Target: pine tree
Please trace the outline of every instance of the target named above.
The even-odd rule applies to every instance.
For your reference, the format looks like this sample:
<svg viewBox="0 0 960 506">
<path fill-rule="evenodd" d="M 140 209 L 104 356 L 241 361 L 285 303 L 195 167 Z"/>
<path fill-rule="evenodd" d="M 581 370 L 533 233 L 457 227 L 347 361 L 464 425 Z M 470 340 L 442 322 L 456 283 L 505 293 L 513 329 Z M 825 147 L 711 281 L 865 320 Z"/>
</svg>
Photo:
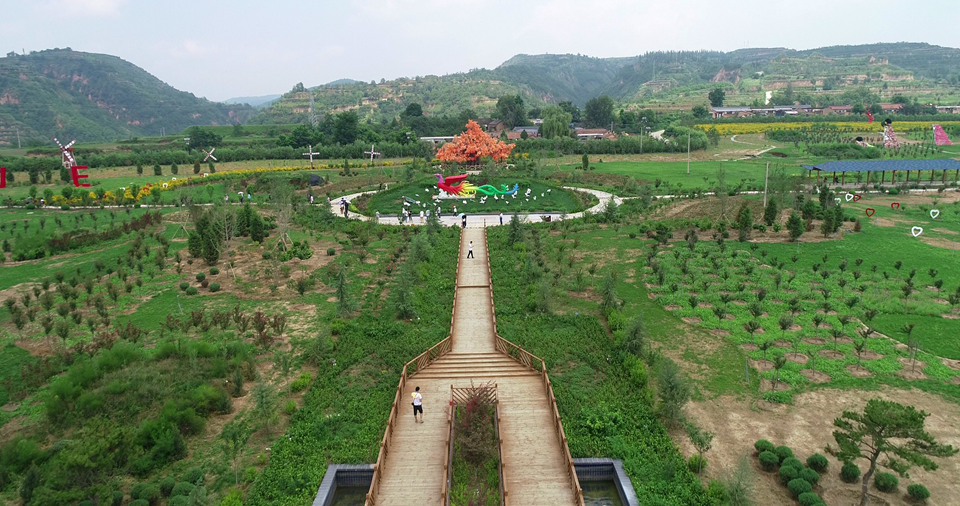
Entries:
<svg viewBox="0 0 960 506">
<path fill-rule="evenodd" d="M 804 232 L 804 226 L 803 221 L 799 214 L 793 211 L 787 221 L 787 229 L 788 227 L 791 242 L 795 242 Z"/>
<path fill-rule="evenodd" d="M 770 199 L 764 211 L 763 219 L 767 226 L 772 226 L 777 219 L 779 215 L 779 208 L 777 203 L 775 199 Z"/>
</svg>

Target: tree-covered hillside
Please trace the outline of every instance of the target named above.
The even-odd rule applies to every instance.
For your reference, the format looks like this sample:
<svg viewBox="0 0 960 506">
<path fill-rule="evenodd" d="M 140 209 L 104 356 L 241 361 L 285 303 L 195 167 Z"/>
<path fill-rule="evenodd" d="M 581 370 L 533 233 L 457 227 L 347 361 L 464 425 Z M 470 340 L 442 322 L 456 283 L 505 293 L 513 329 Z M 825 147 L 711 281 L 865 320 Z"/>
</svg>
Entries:
<svg viewBox="0 0 960 506">
<path fill-rule="evenodd" d="M 178 91 L 137 66 L 114 56 L 73 51 L 69 49 L 54 49 L 22 55 L 11 53 L 0 59 L 0 145 L 16 145 L 16 129 L 22 140 L 45 140 L 53 136 L 77 139 L 82 142 L 114 140 L 131 136 L 160 134 L 161 130 L 176 132 L 193 125 L 225 125 L 246 121 L 254 109 L 244 105 L 226 105 L 199 98 L 190 93 Z"/>
</svg>

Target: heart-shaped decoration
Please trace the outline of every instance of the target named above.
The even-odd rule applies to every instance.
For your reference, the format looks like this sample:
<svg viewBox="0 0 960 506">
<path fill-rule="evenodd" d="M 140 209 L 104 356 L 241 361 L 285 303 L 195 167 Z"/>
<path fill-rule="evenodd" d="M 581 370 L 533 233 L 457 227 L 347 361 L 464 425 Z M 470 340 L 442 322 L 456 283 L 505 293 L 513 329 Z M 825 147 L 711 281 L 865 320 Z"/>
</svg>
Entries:
<svg viewBox="0 0 960 506">
<path fill-rule="evenodd" d="M 841 203 L 842 199 L 838 197 L 836 198 L 835 199 L 835 200 L 837 203 Z"/>
<path fill-rule="evenodd" d="M 855 203 L 856 202 L 860 200 L 861 200 L 862 196 L 858 194 L 855 194 L 853 199 Z"/>
<path fill-rule="evenodd" d="M 891 208 L 897 210 L 899 210 L 900 206 L 899 202 L 894 202 L 892 203 L 891 204 Z"/>
<path fill-rule="evenodd" d="M 930 212 L 931 217 L 932 219 L 936 219 L 939 216 L 940 212 L 938 209 L 932 209 Z"/>
<path fill-rule="evenodd" d="M 864 210 L 866 211 L 865 212 L 868 217 L 872 217 L 874 215 L 875 211 L 875 209 L 873 208 L 868 208 Z"/>
<path fill-rule="evenodd" d="M 854 195 L 849 193 L 848 192 L 845 196 L 845 200 L 848 202 L 852 201 L 854 199 Z"/>
<path fill-rule="evenodd" d="M 912 226 L 911 232 L 914 237 L 919 237 L 923 232 L 923 228 L 918 226 L 914 226 L 913 228 Z"/>
</svg>

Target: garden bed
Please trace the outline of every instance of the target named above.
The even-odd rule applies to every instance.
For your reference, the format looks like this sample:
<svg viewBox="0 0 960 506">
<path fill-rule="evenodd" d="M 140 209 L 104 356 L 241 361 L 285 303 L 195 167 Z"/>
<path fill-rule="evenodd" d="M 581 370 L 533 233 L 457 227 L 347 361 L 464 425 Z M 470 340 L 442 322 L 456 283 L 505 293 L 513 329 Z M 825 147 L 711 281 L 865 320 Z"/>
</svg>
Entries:
<svg viewBox="0 0 960 506">
<path fill-rule="evenodd" d="M 497 422 L 498 416 L 495 386 L 482 386 L 455 390 L 453 405 L 454 412 L 453 423 L 451 480 L 450 487 L 450 505 L 479 505 L 496 506 L 503 503 L 503 494 L 498 426 Z"/>
</svg>

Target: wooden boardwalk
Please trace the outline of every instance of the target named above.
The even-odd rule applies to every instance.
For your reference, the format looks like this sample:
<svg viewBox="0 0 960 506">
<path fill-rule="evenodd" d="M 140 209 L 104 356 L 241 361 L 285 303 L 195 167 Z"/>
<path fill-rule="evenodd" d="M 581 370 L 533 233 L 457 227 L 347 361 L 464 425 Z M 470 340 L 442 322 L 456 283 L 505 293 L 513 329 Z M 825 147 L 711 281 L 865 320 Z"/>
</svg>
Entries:
<svg viewBox="0 0 960 506">
<path fill-rule="evenodd" d="M 384 463 L 376 505 L 439 504 L 445 479 L 443 465 L 446 454 L 447 417 L 451 385 L 459 387 L 496 382 L 500 406 L 500 436 L 502 440 L 502 461 L 507 503 L 515 506 L 576 504 L 567 470 L 564 446 L 559 442 L 552 415 L 552 408 L 540 373 L 495 350 L 496 333 L 484 229 L 467 228 L 462 234 L 451 351 L 411 376 L 407 381 L 401 397 L 403 401 Z M 414 423 L 409 399 L 418 385 L 423 396 L 424 423 Z M 473 241 L 474 259 L 466 259 L 469 241 Z"/>
</svg>

